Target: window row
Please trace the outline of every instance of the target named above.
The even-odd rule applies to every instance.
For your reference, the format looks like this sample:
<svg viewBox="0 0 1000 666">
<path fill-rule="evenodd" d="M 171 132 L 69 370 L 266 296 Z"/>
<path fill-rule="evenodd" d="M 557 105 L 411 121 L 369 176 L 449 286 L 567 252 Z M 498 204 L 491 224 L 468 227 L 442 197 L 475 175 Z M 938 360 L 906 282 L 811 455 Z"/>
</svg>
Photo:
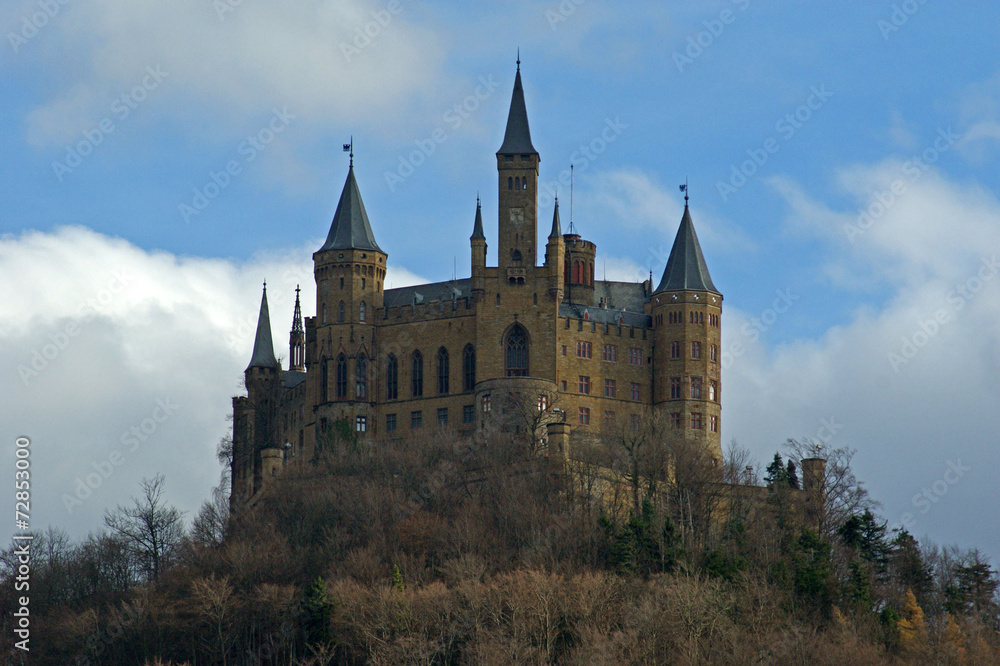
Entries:
<svg viewBox="0 0 1000 666">
<path fill-rule="evenodd" d="M 462 424 L 473 424 L 475 417 L 475 412 L 474 405 L 464 405 L 462 409 Z M 410 429 L 420 428 L 423 424 L 423 410 L 410 411 Z M 436 409 L 437 423 L 440 426 L 447 426 L 449 422 L 449 408 L 445 407 Z M 386 432 L 394 432 L 397 428 L 397 413 L 386 414 Z"/>
<path fill-rule="evenodd" d="M 602 353 L 601 360 L 607 362 L 618 362 L 618 345 L 605 344 L 602 348 Z M 577 341 L 577 357 L 591 359 L 592 357 L 592 343 L 587 341 Z M 640 348 L 632 347 L 628 349 L 628 363 L 632 365 L 642 365 L 643 354 Z M 561 349 L 562 356 L 566 356 L 566 347 L 564 344 Z"/>
<path fill-rule="evenodd" d="M 694 430 L 703 430 L 705 427 L 705 422 L 704 415 L 699 412 L 692 412 L 690 416 L 690 428 Z M 682 416 L 680 412 L 673 412 L 671 415 L 671 425 L 674 429 L 678 429 L 682 428 Z M 714 415 L 709 415 L 707 421 L 709 432 L 718 432 L 718 417 Z"/>
<path fill-rule="evenodd" d="M 604 397 L 617 398 L 617 383 L 615 379 L 605 379 L 604 390 Z M 591 378 L 588 376 L 578 376 L 578 392 L 587 395 L 591 395 Z M 629 395 L 631 400 L 636 401 L 641 401 L 641 384 L 634 382 L 630 382 L 630 391 Z"/>
<path fill-rule="evenodd" d="M 346 319 L 346 305 L 344 301 L 340 301 L 337 307 L 337 323 L 345 323 Z M 367 305 L 365 301 L 361 301 L 359 304 L 358 317 L 358 322 L 365 322 L 367 318 Z M 321 318 L 322 324 L 328 324 L 327 305 L 324 303 L 322 307 L 322 316 Z"/>
<path fill-rule="evenodd" d="M 703 377 L 697 376 L 690 376 L 690 399 L 703 399 Z M 682 378 L 678 376 L 670 377 L 670 399 L 679 399 L 683 397 L 682 392 Z M 708 381 L 708 387 L 707 400 L 714 402 L 718 402 L 719 398 L 718 383 L 714 380 Z"/>
<path fill-rule="evenodd" d="M 440 347 L 436 356 L 437 394 L 441 395 L 450 393 L 450 355 L 445 347 Z M 411 354 L 410 365 L 411 369 L 410 382 L 410 397 L 421 397 L 424 393 L 424 359 L 422 353 L 418 350 Z M 462 369 L 462 392 L 474 391 L 476 381 L 475 376 L 475 348 L 469 343 L 463 350 Z M 386 372 L 386 400 L 396 400 L 399 396 L 399 361 L 395 354 L 390 354 L 387 359 Z"/>
<path fill-rule="evenodd" d="M 667 313 L 667 324 L 682 324 L 684 320 L 682 311 L 671 311 Z M 688 318 L 688 324 L 704 324 L 705 318 L 705 312 L 700 312 L 690 311 Z M 720 324 L 720 315 L 709 313 L 708 318 L 710 327 L 718 328 Z M 663 326 L 663 313 L 654 316 L 654 326 Z"/>
<path fill-rule="evenodd" d="M 526 177 L 523 179 L 519 177 L 508 177 L 508 190 L 526 190 L 528 185 L 528 178 Z"/>
<path fill-rule="evenodd" d="M 690 358 L 695 359 L 702 359 L 702 342 L 695 341 L 690 343 Z M 682 343 L 674 340 L 671 344 L 670 359 L 680 359 L 682 356 Z M 712 362 L 718 362 L 718 346 L 712 343 L 709 347 L 709 357 Z"/>
</svg>

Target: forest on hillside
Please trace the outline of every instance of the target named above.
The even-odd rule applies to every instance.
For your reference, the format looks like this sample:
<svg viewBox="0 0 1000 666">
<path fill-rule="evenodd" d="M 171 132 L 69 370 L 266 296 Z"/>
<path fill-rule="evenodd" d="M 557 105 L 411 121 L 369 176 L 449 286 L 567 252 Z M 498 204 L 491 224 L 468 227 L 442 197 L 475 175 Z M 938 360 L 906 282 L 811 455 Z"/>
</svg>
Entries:
<svg viewBox="0 0 1000 666">
<path fill-rule="evenodd" d="M 31 582 L 31 664 L 776 664 L 1000 664 L 997 573 L 980 553 L 919 542 L 905 530 L 891 530 L 851 468 L 851 450 L 823 450 L 827 463 L 822 518 L 809 525 L 798 508 L 801 460 L 818 454 L 812 444 L 789 440 L 763 470 L 735 443 L 727 449 L 721 471 L 711 458 L 682 444 L 662 442 L 652 427 L 604 432 L 573 452 L 574 474 L 540 454 L 537 440 L 509 432 L 462 439 L 429 430 L 425 437 L 382 443 L 333 432 L 314 461 L 286 471 L 254 504 L 230 514 L 227 492 L 218 491 L 190 521 L 165 501 L 167 479 L 145 479 L 131 504 L 107 510 L 104 530 L 76 543 L 56 528 L 35 535 Z M 13 645 L 14 575 L 17 565 L 13 546 L 0 553 L 2 649 L 6 664 L 30 663 Z M 720 482 L 763 488 L 747 496 L 721 493 Z M 622 481 L 612 492 L 599 479 L 610 468 Z M 220 445 L 220 459 L 228 469 L 231 442 Z"/>
</svg>

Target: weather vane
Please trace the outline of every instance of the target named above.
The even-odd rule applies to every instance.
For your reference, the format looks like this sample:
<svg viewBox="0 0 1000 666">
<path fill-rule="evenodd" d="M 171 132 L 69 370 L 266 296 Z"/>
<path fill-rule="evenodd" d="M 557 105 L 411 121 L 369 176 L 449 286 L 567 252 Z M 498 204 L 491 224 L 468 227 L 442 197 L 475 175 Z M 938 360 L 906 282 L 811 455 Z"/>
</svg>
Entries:
<svg viewBox="0 0 1000 666">
<path fill-rule="evenodd" d="M 688 190 L 687 177 L 684 184 L 679 185 L 680 191 L 684 193 L 685 205 L 687 206 L 689 198 Z"/>
<path fill-rule="evenodd" d="M 343 152 L 349 152 L 350 156 L 350 162 L 349 166 L 353 168 L 353 136 L 351 136 L 351 142 L 343 144 Z"/>
</svg>

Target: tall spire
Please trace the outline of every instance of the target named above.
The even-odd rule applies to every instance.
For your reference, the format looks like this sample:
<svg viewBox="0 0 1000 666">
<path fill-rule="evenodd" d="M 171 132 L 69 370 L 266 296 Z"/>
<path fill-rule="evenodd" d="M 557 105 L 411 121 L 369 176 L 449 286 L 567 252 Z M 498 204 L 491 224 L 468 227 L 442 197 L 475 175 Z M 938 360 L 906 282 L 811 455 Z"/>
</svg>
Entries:
<svg viewBox="0 0 1000 666">
<path fill-rule="evenodd" d="M 503 144 L 497 153 L 498 155 L 511 154 L 538 154 L 532 144 L 531 139 L 520 72 L 520 60 L 518 51 L 517 69 Z"/>
<path fill-rule="evenodd" d="M 267 298 L 265 281 L 263 291 L 253 351 L 247 370 L 254 368 L 268 368 L 281 369 L 274 354 Z"/>
<path fill-rule="evenodd" d="M 654 292 L 690 290 L 697 291 L 707 291 L 722 295 L 712 282 L 694 227 L 687 202 L 685 202 L 685 209 L 661 280 Z"/>
<path fill-rule="evenodd" d="M 382 252 L 375 240 L 355 177 L 352 163 L 349 169 L 348 175 L 325 243 L 319 251 L 347 249 L 358 249 Z"/>
<path fill-rule="evenodd" d="M 470 240 L 474 240 L 481 239 L 485 240 L 485 236 L 483 226 L 481 210 L 481 202 L 479 197 L 477 194 L 477 205 L 475 217 L 474 230 Z"/>
<path fill-rule="evenodd" d="M 550 239 L 557 239 L 562 236 L 559 212 L 559 206 L 558 197 L 556 197 L 551 231 L 548 238 Z"/>
<path fill-rule="evenodd" d="M 290 348 L 289 365 L 289 371 L 294 372 L 305 372 L 305 335 L 302 318 L 299 294 L 300 290 L 298 284 L 295 289 L 296 295 L 292 326 L 289 343 Z"/>
</svg>

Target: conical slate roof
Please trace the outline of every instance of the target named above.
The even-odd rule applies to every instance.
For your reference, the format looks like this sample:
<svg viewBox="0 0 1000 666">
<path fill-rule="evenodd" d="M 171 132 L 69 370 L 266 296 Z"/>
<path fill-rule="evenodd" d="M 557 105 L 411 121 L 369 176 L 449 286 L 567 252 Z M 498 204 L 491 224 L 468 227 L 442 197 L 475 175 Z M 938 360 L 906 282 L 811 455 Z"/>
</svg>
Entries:
<svg viewBox="0 0 1000 666">
<path fill-rule="evenodd" d="M 518 66 L 507 122 L 504 140 L 497 154 L 538 154 L 532 144 L 519 68 Z"/>
<path fill-rule="evenodd" d="M 693 224 L 688 206 L 685 205 L 684 213 L 660 283 L 654 292 L 687 290 L 712 292 L 721 295 L 712 282 Z"/>
<path fill-rule="evenodd" d="M 351 166 L 325 244 L 320 248 L 320 252 L 331 250 L 354 249 L 381 251 L 375 240 L 353 171 L 353 166 Z"/>
<path fill-rule="evenodd" d="M 474 230 L 470 240 L 485 239 L 481 210 L 481 204 L 477 197 L 477 204 L 474 227 Z"/>
<path fill-rule="evenodd" d="M 266 292 L 266 284 L 263 291 L 252 357 L 246 370 L 257 367 L 279 369 L 279 365 L 274 353 Z"/>
<path fill-rule="evenodd" d="M 557 197 L 555 201 L 553 218 L 552 227 L 548 239 L 555 239 L 562 236 L 559 212 L 559 205 Z"/>
</svg>

